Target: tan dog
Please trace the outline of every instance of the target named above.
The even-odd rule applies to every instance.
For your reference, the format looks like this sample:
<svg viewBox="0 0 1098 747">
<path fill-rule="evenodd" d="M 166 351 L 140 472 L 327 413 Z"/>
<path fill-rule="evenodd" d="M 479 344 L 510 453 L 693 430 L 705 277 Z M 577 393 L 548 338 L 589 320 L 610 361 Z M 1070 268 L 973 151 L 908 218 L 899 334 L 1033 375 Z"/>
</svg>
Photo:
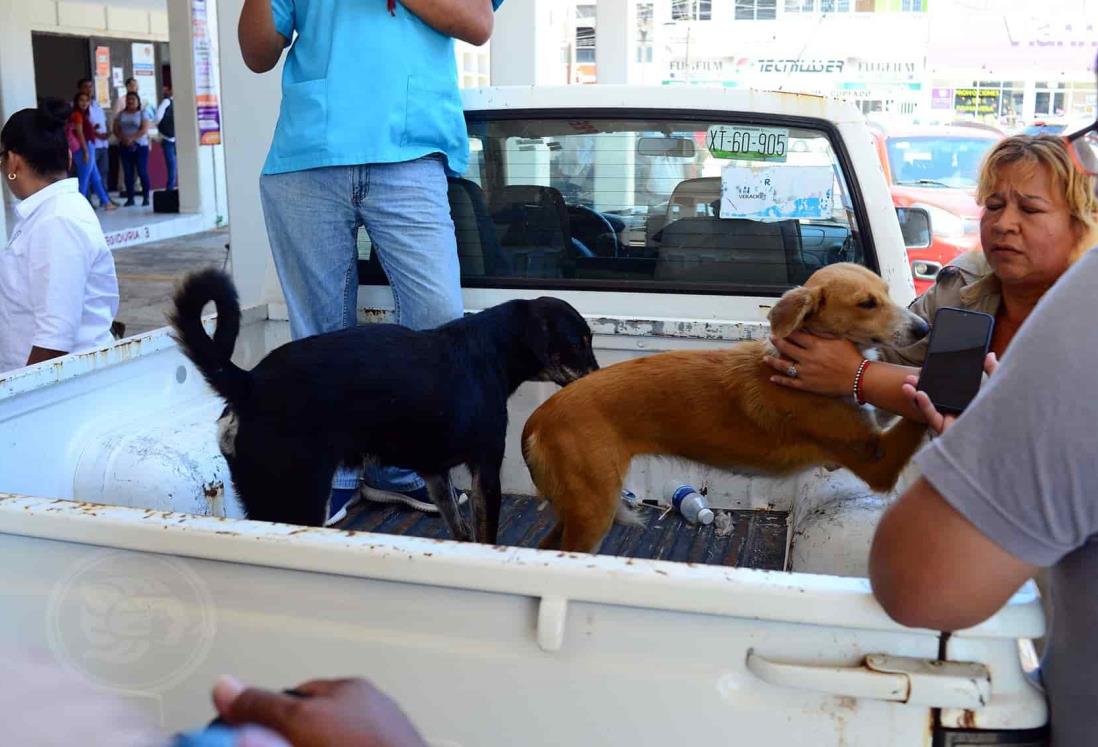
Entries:
<svg viewBox="0 0 1098 747">
<path fill-rule="evenodd" d="M 889 490 L 923 438 L 925 425 L 903 420 L 884 433 L 873 422 L 870 412 L 847 400 L 826 397 L 773 385 L 763 355 L 775 354 L 768 342 L 751 341 L 714 351 L 669 352 L 631 360 L 593 372 L 560 390 L 534 412 L 525 425 L 522 441 L 524 457 L 539 493 L 553 504 L 559 522 L 542 543 L 543 548 L 595 552 L 621 509 L 620 487 L 632 459 L 639 454 L 676 456 L 723 468 L 748 468 L 779 474 L 823 464 L 842 464 L 876 490 Z M 860 265 L 845 263 L 828 266 L 814 273 L 804 286 L 786 292 L 769 314 L 773 336 L 784 337 L 796 330 L 849 339 L 861 348 L 911 344 L 929 331 L 924 320 L 892 303 L 882 279 Z"/>
</svg>

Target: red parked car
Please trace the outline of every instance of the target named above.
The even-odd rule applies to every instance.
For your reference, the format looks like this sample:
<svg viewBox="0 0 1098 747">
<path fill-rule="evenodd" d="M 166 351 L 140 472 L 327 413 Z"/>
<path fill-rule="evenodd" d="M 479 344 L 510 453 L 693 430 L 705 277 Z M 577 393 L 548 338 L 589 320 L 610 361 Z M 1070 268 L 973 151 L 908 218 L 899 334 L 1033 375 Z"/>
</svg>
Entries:
<svg viewBox="0 0 1098 747">
<path fill-rule="evenodd" d="M 957 255 L 980 247 L 979 232 L 980 209 L 974 198 L 981 162 L 986 154 L 1003 136 L 989 129 L 956 126 L 918 127 L 888 130 L 874 124 L 871 129 L 894 204 L 899 207 L 922 207 L 931 215 L 932 243 L 928 248 L 908 251 L 917 293 L 921 294 L 933 284 L 939 270 Z"/>
</svg>

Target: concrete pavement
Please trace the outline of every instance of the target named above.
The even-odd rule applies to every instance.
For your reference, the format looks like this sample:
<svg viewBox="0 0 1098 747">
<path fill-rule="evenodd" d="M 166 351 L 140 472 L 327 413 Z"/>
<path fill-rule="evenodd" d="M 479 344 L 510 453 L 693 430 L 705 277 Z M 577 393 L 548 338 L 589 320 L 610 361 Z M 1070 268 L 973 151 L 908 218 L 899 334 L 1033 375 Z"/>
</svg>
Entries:
<svg viewBox="0 0 1098 747">
<path fill-rule="evenodd" d="M 225 246 L 229 240 L 229 230 L 224 228 L 116 250 L 113 252 L 120 291 L 120 306 L 116 319 L 126 325 L 126 336 L 165 326 L 165 316 L 176 281 L 189 272 L 211 266 L 224 267 L 227 254 Z"/>
</svg>

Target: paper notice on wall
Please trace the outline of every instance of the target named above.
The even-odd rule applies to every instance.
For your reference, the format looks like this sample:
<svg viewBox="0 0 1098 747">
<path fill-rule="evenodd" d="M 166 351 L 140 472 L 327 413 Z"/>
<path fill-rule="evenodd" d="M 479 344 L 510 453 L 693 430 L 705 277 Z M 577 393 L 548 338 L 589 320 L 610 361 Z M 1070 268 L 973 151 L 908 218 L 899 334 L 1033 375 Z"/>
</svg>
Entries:
<svg viewBox="0 0 1098 747">
<path fill-rule="evenodd" d="M 97 77 L 95 79 L 95 96 L 96 100 L 100 105 L 105 108 L 110 106 L 110 88 L 108 79 L 105 77 Z"/>
<path fill-rule="evenodd" d="M 124 84 L 124 71 L 123 67 L 117 66 L 112 68 L 111 79 L 111 84 L 116 87 L 122 87 Z"/>
<path fill-rule="evenodd" d="M 138 91 L 143 109 L 148 117 L 150 110 L 155 112 L 158 101 L 158 92 L 156 82 L 155 59 L 154 45 L 150 43 L 132 43 L 133 76 L 137 82 Z"/>
<path fill-rule="evenodd" d="M 755 168 L 740 166 L 727 166 L 722 171 L 720 218 L 741 218 L 759 221 L 777 221 L 791 219 L 828 219 L 832 217 L 834 172 L 829 166 L 776 166 L 765 168 Z"/>
</svg>

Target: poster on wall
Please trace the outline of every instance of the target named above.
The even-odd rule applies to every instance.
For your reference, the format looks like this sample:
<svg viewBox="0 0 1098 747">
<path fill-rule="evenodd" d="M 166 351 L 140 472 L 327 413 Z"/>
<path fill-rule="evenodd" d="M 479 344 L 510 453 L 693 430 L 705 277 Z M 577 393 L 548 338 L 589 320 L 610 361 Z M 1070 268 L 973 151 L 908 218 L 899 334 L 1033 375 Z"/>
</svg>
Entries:
<svg viewBox="0 0 1098 747">
<path fill-rule="evenodd" d="M 988 115 L 999 115 L 1001 90 L 971 89 L 963 89 L 959 88 L 954 90 L 954 109 L 957 113 L 972 114 L 979 116 Z"/>
<path fill-rule="evenodd" d="M 105 46 L 97 46 L 95 50 L 95 69 L 94 76 L 96 101 L 103 107 L 108 107 L 110 103 L 110 48 Z"/>
<path fill-rule="evenodd" d="M 207 0 L 192 0 L 192 39 L 195 70 L 195 88 L 199 145 L 215 145 L 221 143 L 219 100 L 215 73 L 213 69 L 214 51 L 211 44 L 211 36 L 209 32 L 207 10 Z"/>
<path fill-rule="evenodd" d="M 110 65 L 110 49 L 106 46 L 97 46 L 95 51 L 96 67 L 95 76 L 105 78 L 109 75 Z"/>
<path fill-rule="evenodd" d="M 952 109 L 954 102 L 954 89 L 950 88 L 936 88 L 932 88 L 931 108 L 937 110 L 947 110 Z"/>
<path fill-rule="evenodd" d="M 133 76 L 137 82 L 138 91 L 144 111 L 148 117 L 150 111 L 155 112 L 158 101 L 158 93 L 156 83 L 155 58 L 154 45 L 150 43 L 132 43 Z"/>
</svg>

